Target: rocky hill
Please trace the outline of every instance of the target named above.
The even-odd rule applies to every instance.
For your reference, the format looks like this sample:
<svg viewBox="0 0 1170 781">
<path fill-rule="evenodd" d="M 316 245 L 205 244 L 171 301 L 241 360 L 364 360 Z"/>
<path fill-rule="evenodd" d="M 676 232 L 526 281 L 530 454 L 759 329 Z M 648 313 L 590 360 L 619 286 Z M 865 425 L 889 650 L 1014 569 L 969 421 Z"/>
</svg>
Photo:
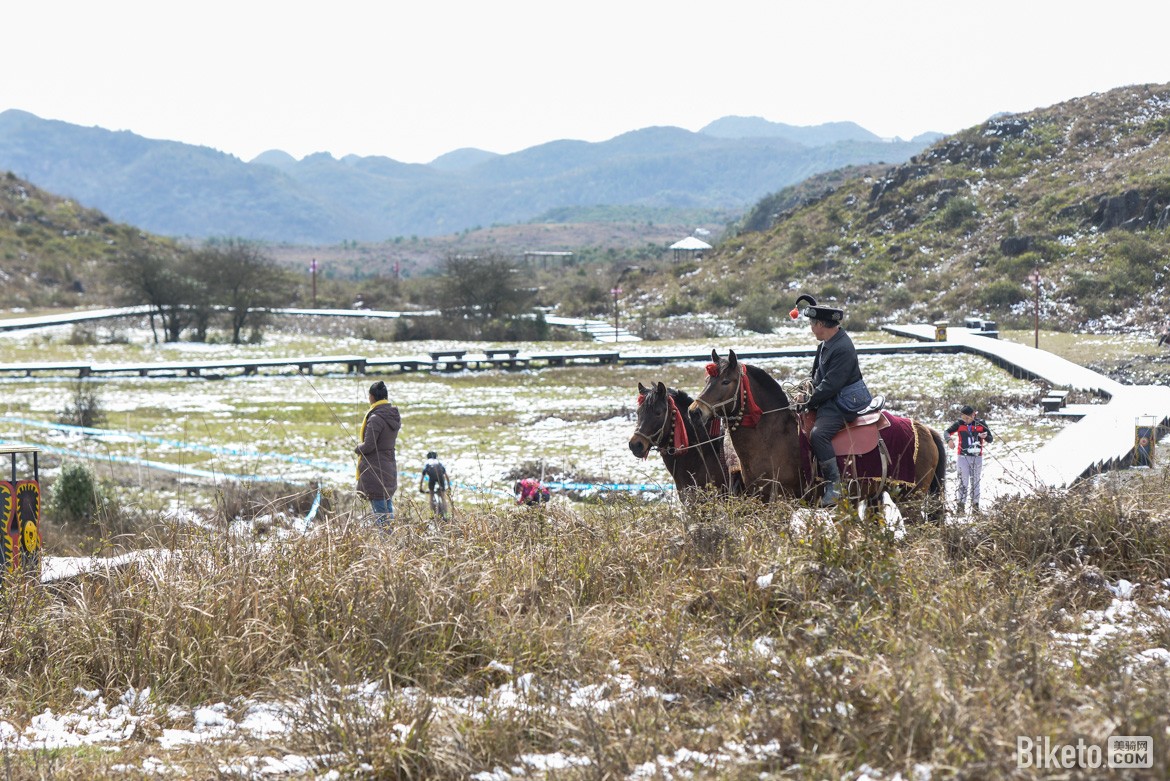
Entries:
<svg viewBox="0 0 1170 781">
<path fill-rule="evenodd" d="M 145 234 L 136 227 L 114 222 L 98 211 L 81 207 L 75 201 L 47 193 L 10 173 L 0 175 L 0 279 L 3 283 L 4 296 L 0 309 L 86 305 L 103 306 L 117 301 L 116 268 L 119 260 L 137 252 L 157 257 L 182 250 L 171 241 Z"/>
<path fill-rule="evenodd" d="M 1001 116 L 939 141 L 904 164 L 883 168 L 870 167 L 838 172 L 774 194 L 757 205 L 737 231 L 697 266 L 685 264 L 659 286 L 663 311 L 726 309 L 742 306 L 750 291 L 766 290 L 774 314 L 784 314 L 801 291 L 845 306 L 855 329 L 897 320 L 957 319 L 975 311 L 1006 323 L 1031 324 L 1035 289 L 1028 276 L 1038 269 L 1040 317 L 1046 327 L 1141 328 L 1165 318 L 1170 242 L 1170 84 L 1124 87 L 1027 113 Z"/>
<path fill-rule="evenodd" d="M 13 109 L 0 114 L 0 168 L 156 234 L 191 237 L 228 236 L 305 244 L 329 244 L 345 241 L 383 241 L 398 237 L 444 235 L 480 226 L 547 220 L 547 214 L 602 208 L 743 211 L 763 195 L 821 172 L 852 164 L 904 161 L 927 145 L 925 140 L 884 142 L 849 122 L 804 129 L 760 121 L 730 122 L 698 134 L 672 127 L 645 128 L 599 143 L 556 141 L 504 156 L 466 148 L 442 156 L 429 165 L 406 164 L 384 157 L 334 157 L 324 152 L 297 160 L 280 151 L 265 152 L 250 163 L 212 149 L 43 119 Z"/>
</svg>

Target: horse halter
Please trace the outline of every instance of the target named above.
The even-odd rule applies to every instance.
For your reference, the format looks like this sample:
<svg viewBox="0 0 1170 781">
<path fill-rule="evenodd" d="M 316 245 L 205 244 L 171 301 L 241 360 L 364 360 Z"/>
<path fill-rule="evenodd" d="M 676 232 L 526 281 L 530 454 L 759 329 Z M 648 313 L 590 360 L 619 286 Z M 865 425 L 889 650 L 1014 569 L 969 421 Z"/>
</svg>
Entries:
<svg viewBox="0 0 1170 781">
<path fill-rule="evenodd" d="M 669 395 L 667 395 L 667 408 L 662 425 L 656 433 L 652 436 L 648 436 L 644 434 L 639 430 L 635 431 L 633 437 L 642 438 L 647 444 L 647 451 L 654 449 L 663 449 L 662 442 L 667 441 L 673 435 L 673 416 L 670 409 Z M 645 403 L 645 395 L 640 394 L 638 398 L 638 403 L 639 409 Z M 673 452 L 674 449 L 668 447 L 668 452 Z"/>
<path fill-rule="evenodd" d="M 716 404 L 712 404 L 701 399 L 696 399 L 696 403 L 707 408 L 709 415 L 713 417 L 719 417 L 726 421 L 728 432 L 736 430 L 743 418 L 745 405 L 740 403 L 738 413 L 732 414 L 718 412 L 722 407 L 740 402 L 744 392 L 743 383 L 746 369 L 741 366 L 737 376 L 737 384 L 734 393 L 728 398 Z M 717 364 L 711 363 L 707 365 L 707 372 L 710 377 L 715 378 L 720 374 Z"/>
</svg>

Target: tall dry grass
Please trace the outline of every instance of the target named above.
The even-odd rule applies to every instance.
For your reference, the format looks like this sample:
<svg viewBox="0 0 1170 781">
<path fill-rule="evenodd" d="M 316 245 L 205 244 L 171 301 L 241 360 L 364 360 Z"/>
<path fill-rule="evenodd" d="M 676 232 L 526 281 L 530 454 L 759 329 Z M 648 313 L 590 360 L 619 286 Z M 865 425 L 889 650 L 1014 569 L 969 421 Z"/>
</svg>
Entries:
<svg viewBox="0 0 1170 781">
<path fill-rule="evenodd" d="M 439 530 L 404 502 L 396 533 L 384 536 L 345 508 L 300 536 L 173 527 L 156 539 L 168 555 L 146 564 L 46 587 L 14 581 L 0 594 L 0 710 L 17 725 L 47 707 L 60 711 L 77 707 L 76 687 L 102 689 L 112 700 L 127 688 L 151 688 L 154 703 L 244 703 L 256 697 L 295 702 L 299 726 L 288 735 L 247 746 L 190 748 L 169 756 L 194 777 L 215 777 L 225 754 L 294 752 L 317 757 L 344 777 L 451 778 L 522 765 L 522 756 L 562 752 L 582 763 L 553 772 L 554 778 L 616 778 L 680 749 L 716 753 L 740 743 L 735 760 L 700 771 L 699 777 L 848 777 L 864 764 L 892 774 L 925 762 L 938 778 L 1019 778 L 1014 753 L 1017 734 L 1102 742 L 1111 734 L 1154 734 L 1159 751 L 1156 771 L 1164 775 L 1170 675 L 1131 663 L 1141 641 L 1120 634 L 1087 654 L 1059 641 L 1058 633 L 1076 630 L 1081 612 L 1109 604 L 1108 582 L 1122 576 L 1148 585 L 1137 601 L 1146 605 L 1170 570 L 1170 530 L 1163 515 L 1164 479 L 1153 476 L 1071 492 L 1002 502 L 971 526 L 915 527 L 903 538 L 849 516 L 793 522 L 793 505 L 716 502 L 687 511 L 630 501 L 595 506 L 465 511 Z M 8 756 L 17 777 L 120 777 L 102 752 L 66 752 L 45 772 L 46 755 Z M 121 758 L 161 754 L 150 733 L 123 746 Z M 1152 643 L 1170 636 L 1152 616 Z M 518 706 L 498 696 L 510 686 Z"/>
</svg>

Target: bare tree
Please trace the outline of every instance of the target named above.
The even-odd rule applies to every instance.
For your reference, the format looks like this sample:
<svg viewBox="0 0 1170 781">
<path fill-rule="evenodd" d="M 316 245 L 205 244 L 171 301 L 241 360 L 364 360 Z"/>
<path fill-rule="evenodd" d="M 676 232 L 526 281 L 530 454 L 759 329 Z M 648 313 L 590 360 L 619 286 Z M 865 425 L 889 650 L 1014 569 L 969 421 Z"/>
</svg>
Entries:
<svg viewBox="0 0 1170 781">
<path fill-rule="evenodd" d="M 193 256 L 193 276 L 200 281 L 207 293 L 208 306 L 222 308 L 226 314 L 233 345 L 241 343 L 244 328 L 249 325 L 258 326 L 263 320 L 268 309 L 277 305 L 288 296 L 283 294 L 290 286 L 285 274 L 263 251 L 260 245 L 245 240 L 233 238 L 210 243 Z"/>
<path fill-rule="evenodd" d="M 512 259 L 496 255 L 482 256 L 450 256 L 445 260 L 440 285 L 440 307 L 446 316 L 481 322 L 512 317 L 528 310 L 532 296 L 530 290 L 522 286 L 522 279 Z"/>
<path fill-rule="evenodd" d="M 156 316 L 161 320 L 165 341 L 178 341 L 182 331 L 191 321 L 192 314 L 189 305 L 197 289 L 197 284 L 187 272 L 184 261 L 187 256 L 180 252 L 155 254 L 144 250 L 134 250 L 115 262 L 114 275 L 122 287 L 124 299 L 129 303 L 144 304 L 150 306 L 150 320 L 154 341 L 158 343 L 158 333 L 154 326 Z"/>
</svg>

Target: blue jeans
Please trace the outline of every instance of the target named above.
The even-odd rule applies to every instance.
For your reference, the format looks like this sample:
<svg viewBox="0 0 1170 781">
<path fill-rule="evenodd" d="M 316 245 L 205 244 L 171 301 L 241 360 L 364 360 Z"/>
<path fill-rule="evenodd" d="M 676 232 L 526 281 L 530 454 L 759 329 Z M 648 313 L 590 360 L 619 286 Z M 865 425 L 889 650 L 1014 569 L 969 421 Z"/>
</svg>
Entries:
<svg viewBox="0 0 1170 781">
<path fill-rule="evenodd" d="M 391 497 L 383 499 L 371 499 L 371 504 L 374 515 L 374 521 L 376 526 L 386 531 L 390 531 L 393 518 L 393 506 Z"/>
</svg>

